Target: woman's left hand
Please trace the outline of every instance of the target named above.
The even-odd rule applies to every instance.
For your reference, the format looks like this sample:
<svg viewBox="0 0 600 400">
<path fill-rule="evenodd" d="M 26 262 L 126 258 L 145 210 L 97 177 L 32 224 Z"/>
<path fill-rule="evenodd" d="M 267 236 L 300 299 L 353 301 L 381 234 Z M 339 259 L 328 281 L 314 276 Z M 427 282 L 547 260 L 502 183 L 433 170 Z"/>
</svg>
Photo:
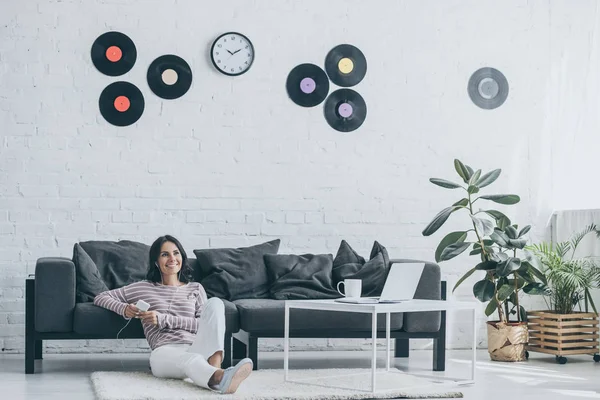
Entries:
<svg viewBox="0 0 600 400">
<path fill-rule="evenodd" d="M 142 320 L 142 323 L 146 323 L 154 325 L 158 325 L 158 313 L 155 311 L 148 311 L 144 312 L 140 312 L 138 318 Z"/>
</svg>

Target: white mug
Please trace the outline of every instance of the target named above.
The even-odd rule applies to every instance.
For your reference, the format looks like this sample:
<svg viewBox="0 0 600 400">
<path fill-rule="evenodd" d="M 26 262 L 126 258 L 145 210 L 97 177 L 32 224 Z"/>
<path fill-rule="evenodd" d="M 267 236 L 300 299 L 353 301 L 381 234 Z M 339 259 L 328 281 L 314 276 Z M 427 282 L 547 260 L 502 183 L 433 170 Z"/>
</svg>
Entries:
<svg viewBox="0 0 600 400">
<path fill-rule="evenodd" d="M 346 279 L 343 281 L 338 282 L 337 287 L 338 292 L 342 295 L 348 298 L 357 298 L 361 297 L 362 287 L 362 281 L 359 279 Z M 344 294 L 340 290 L 340 284 L 344 284 Z"/>
</svg>

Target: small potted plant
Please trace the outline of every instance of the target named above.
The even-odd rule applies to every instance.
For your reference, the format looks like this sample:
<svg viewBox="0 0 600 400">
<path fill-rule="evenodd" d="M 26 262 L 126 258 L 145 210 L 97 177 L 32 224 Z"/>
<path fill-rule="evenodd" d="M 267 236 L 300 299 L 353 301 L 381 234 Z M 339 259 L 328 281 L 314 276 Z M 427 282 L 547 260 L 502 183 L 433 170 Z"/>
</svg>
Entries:
<svg viewBox="0 0 600 400">
<path fill-rule="evenodd" d="M 475 170 L 456 159 L 453 166 L 465 185 L 432 177 L 429 182 L 447 189 L 463 189 L 465 197 L 439 212 L 422 232 L 425 237 L 436 232 L 452 214 L 459 212 L 466 214 L 469 227 L 463 230 L 448 233 L 440 242 L 435 253 L 436 262 L 447 261 L 470 249 L 469 255 L 477 256 L 478 260 L 475 264 L 456 284 L 453 291 L 463 282 L 473 274 L 480 273 L 484 276 L 473 285 L 473 294 L 478 300 L 487 304 L 485 312 L 488 317 L 497 311 L 498 321 L 488 321 L 488 351 L 492 360 L 503 361 L 520 361 L 526 358 L 525 346 L 528 342 L 527 313 L 519 302 L 519 295 L 522 290 L 532 294 L 541 293 L 544 289 L 545 276 L 532 263 L 533 254 L 524 250 L 527 243 L 525 236 L 530 229 L 529 225 L 520 229 L 502 212 L 492 209 L 476 209 L 475 206 L 486 200 L 505 205 L 517 204 L 520 200 L 519 196 L 511 194 L 478 195 L 480 189 L 489 186 L 499 177 L 501 170 L 496 169 L 485 174 L 480 170 Z"/>
<path fill-rule="evenodd" d="M 564 365 L 567 361 L 566 355 L 591 354 L 596 362 L 600 362 L 598 351 L 598 311 L 589 291 L 600 287 L 600 263 L 591 257 L 575 258 L 577 247 L 586 236 L 595 235 L 600 238 L 600 233 L 595 224 L 590 224 L 580 232 L 575 233 L 569 240 L 555 244 L 544 242 L 527 247 L 537 255 L 541 263 L 541 269 L 548 282 L 548 291 L 544 297 L 548 311 L 532 311 L 528 313 L 531 339 L 527 350 L 556 355 L 557 362 Z"/>
</svg>

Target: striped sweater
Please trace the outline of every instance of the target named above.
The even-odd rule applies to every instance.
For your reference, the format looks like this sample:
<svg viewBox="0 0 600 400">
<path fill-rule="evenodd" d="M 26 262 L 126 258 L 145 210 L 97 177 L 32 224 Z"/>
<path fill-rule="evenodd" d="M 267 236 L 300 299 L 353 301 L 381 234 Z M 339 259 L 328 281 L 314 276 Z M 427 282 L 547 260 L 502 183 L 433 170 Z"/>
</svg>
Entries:
<svg viewBox="0 0 600 400">
<path fill-rule="evenodd" d="M 147 281 L 140 281 L 121 288 L 103 292 L 96 296 L 94 300 L 95 305 L 108 309 L 125 317 L 125 310 L 128 304 L 135 304 L 138 300 L 142 300 L 150 304 L 149 311 L 157 311 L 158 325 L 143 323 L 144 334 L 152 350 L 166 344 L 189 344 L 193 343 L 198 327 L 198 319 L 207 301 L 207 295 L 201 284 L 197 282 L 192 282 L 180 287 L 164 285 Z"/>
</svg>

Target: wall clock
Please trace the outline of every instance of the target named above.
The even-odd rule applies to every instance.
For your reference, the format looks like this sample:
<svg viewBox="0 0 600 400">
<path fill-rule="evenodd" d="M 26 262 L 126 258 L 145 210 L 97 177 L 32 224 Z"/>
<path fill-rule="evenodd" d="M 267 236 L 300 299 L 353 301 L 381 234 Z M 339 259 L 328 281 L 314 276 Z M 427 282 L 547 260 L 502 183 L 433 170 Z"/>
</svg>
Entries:
<svg viewBox="0 0 600 400">
<path fill-rule="evenodd" d="M 236 32 L 229 32 L 221 35 L 213 42 L 211 49 L 211 59 L 213 64 L 218 71 L 226 75 L 233 76 L 241 75 L 248 71 L 252 65 L 255 56 L 253 44 L 246 36 Z"/>
</svg>

